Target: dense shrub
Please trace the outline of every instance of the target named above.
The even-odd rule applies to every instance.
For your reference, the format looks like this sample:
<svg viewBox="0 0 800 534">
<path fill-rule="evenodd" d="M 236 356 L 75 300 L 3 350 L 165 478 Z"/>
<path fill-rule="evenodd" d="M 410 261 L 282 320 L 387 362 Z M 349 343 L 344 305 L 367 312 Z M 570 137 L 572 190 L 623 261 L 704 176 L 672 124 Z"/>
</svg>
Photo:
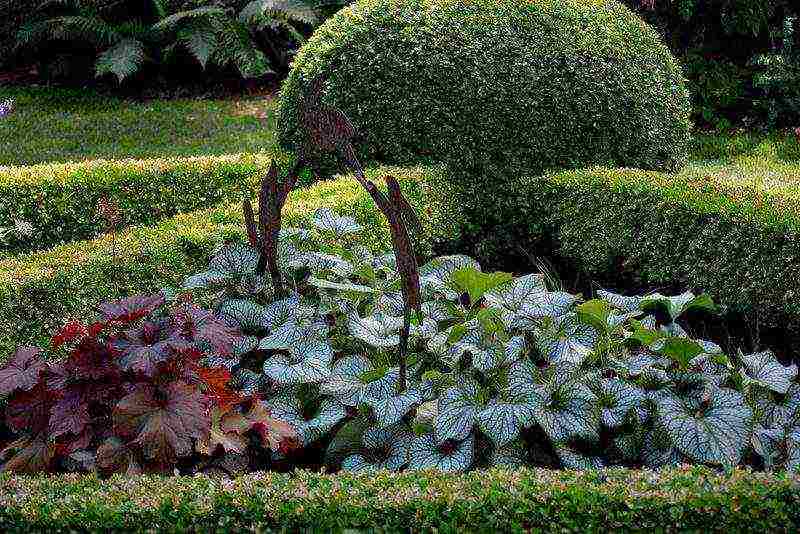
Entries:
<svg viewBox="0 0 800 534">
<path fill-rule="evenodd" d="M 49 530 L 106 532 L 110 530 L 145 530 L 242 532 L 308 528 L 319 531 L 339 531 L 345 529 L 380 529 L 388 532 L 433 531 L 448 533 L 479 531 L 529 532 L 603 531 L 735 531 L 776 532 L 797 531 L 799 524 L 800 485 L 797 478 L 735 470 L 726 474 L 698 467 L 650 471 L 609 470 L 602 473 L 536 470 L 478 472 L 465 475 L 433 473 L 334 475 L 299 473 L 295 475 L 263 474 L 226 480 L 197 477 L 117 477 L 103 482 L 91 476 L 34 477 L 0 477 L 0 528 L 11 533 Z"/>
<path fill-rule="evenodd" d="M 297 147 L 307 135 L 299 125 L 302 98 L 311 80 L 328 73 L 324 101 L 345 112 L 361 136 L 358 148 L 366 157 L 393 162 L 405 162 L 428 157 L 467 167 L 516 163 L 532 171 L 604 163 L 655 169 L 677 169 L 686 161 L 689 132 L 689 104 L 679 66 L 655 33 L 626 8 L 615 2 L 582 2 L 575 0 L 513 0 L 468 2 L 457 0 L 365 0 L 342 10 L 320 27 L 298 54 L 282 93 L 279 109 L 279 138 L 286 146 Z"/>
<path fill-rule="evenodd" d="M 226 200 L 239 199 L 252 190 L 263 172 L 263 164 L 268 158 L 260 156 L 231 156 L 223 157 L 117 161 L 95 160 L 90 162 L 47 164 L 22 167 L 0 167 L 0 226 L 9 229 L 21 224 L 29 226 L 27 231 L 9 231 L 0 242 L 0 254 L 49 248 L 55 245 L 94 237 L 103 232 L 121 229 L 134 224 L 151 224 L 178 213 L 190 211 Z"/>
</svg>

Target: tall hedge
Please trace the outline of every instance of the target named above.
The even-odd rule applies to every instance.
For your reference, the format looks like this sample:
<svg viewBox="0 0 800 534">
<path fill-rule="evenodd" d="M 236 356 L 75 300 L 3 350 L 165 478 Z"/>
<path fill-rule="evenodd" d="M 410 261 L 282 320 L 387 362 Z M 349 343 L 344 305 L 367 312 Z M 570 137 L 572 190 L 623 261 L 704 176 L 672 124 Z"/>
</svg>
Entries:
<svg viewBox="0 0 800 534">
<path fill-rule="evenodd" d="M 686 160 L 690 126 L 688 97 L 679 65 L 654 31 L 623 5 L 611 0 L 362 0 L 341 11 L 321 26 L 299 52 L 281 94 L 278 116 L 279 141 L 288 148 L 296 147 L 306 136 L 300 122 L 300 105 L 309 82 L 322 73 L 328 75 L 323 100 L 347 113 L 361 136 L 357 147 L 365 157 L 396 163 L 426 159 L 443 160 L 457 167 L 470 167 L 518 165 L 532 171 L 603 164 L 665 170 L 680 168 Z"/>
</svg>

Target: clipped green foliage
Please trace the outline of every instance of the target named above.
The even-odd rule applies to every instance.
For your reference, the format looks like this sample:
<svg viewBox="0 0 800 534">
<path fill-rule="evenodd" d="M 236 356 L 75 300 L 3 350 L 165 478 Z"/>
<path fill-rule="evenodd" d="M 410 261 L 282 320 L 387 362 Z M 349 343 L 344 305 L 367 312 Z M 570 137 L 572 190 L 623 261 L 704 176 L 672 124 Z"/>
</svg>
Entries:
<svg viewBox="0 0 800 534">
<path fill-rule="evenodd" d="M 363 156 L 391 162 L 407 162 L 431 158 L 462 167 L 517 164 L 531 171 L 602 164 L 658 169 L 677 169 L 686 162 L 689 137 L 689 103 L 680 68 L 657 34 L 629 10 L 615 1 L 531 0 L 362 0 L 336 14 L 319 28 L 297 56 L 281 95 L 278 124 L 281 143 L 295 149 L 306 135 L 301 126 L 302 99 L 308 85 L 320 74 L 329 75 L 322 100 L 346 113 L 361 136 L 357 147 Z"/>
<path fill-rule="evenodd" d="M 23 167 L 0 167 L 0 227 L 10 228 L 23 224 L 27 226 L 27 231 L 16 230 L 5 233 L 0 243 L 0 254 L 39 250 L 59 244 L 95 237 L 99 234 L 137 224 L 151 224 L 175 214 L 194 210 L 226 200 L 240 199 L 257 181 L 267 157 L 239 155 L 235 156 L 111 161 L 99 160 L 89 162 L 46 164 Z M 289 156 L 278 155 L 285 164 Z"/>
<path fill-rule="evenodd" d="M 489 191 L 476 185 L 494 176 L 481 177 L 469 192 L 453 185 L 468 180 L 464 173 L 430 175 L 437 185 L 429 189 L 438 199 L 431 199 L 432 213 L 450 224 L 456 224 L 479 258 L 500 262 L 505 258 L 519 258 L 523 251 L 539 256 L 550 257 L 596 281 L 617 286 L 691 288 L 706 291 L 732 317 L 745 318 L 752 328 L 780 328 L 791 347 L 800 348 L 800 203 L 796 163 L 764 162 L 757 158 L 745 158 L 729 165 L 697 164 L 676 175 L 627 169 L 594 168 L 533 176 L 520 169 L 506 171 L 515 177 L 508 186 Z M 493 207 L 489 210 L 467 212 L 458 222 L 454 218 L 455 209 L 477 198 Z"/>
<path fill-rule="evenodd" d="M 36 477 L 0 477 L 0 524 L 6 532 L 144 530 L 159 528 L 180 531 L 262 531 L 309 528 L 320 531 L 339 531 L 343 529 L 379 529 L 389 532 L 423 531 L 466 532 L 478 530 L 512 532 L 570 532 L 637 531 L 740 531 L 745 528 L 756 532 L 796 531 L 800 526 L 797 512 L 800 496 L 798 478 L 735 470 L 727 474 L 699 467 L 648 471 L 611 470 L 603 473 L 537 470 L 496 470 L 459 475 L 436 473 L 330 475 L 301 472 L 290 475 L 269 473 L 224 480 L 205 477 L 117 477 L 102 481 L 90 476 Z"/>
</svg>

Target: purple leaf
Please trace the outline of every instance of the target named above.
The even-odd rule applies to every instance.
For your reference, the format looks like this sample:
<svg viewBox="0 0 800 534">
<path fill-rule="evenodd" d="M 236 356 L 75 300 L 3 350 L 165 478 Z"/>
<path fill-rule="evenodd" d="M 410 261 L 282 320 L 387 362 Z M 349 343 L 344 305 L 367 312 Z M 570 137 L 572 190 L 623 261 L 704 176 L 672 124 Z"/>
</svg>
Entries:
<svg viewBox="0 0 800 534">
<path fill-rule="evenodd" d="M 0 369 L 0 397 L 7 395 L 17 390 L 26 391 L 30 391 L 38 382 L 43 371 L 47 369 L 47 365 L 41 358 L 41 350 L 33 347 L 24 347 L 17 350 L 5 366 Z"/>
</svg>

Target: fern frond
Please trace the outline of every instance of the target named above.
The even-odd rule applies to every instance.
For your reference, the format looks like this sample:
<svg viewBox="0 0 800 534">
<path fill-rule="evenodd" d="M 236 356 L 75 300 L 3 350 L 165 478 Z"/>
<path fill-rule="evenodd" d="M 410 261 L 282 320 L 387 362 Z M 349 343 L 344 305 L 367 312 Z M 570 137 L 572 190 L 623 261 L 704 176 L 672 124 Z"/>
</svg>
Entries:
<svg viewBox="0 0 800 534">
<path fill-rule="evenodd" d="M 302 0 L 251 0 L 242 10 L 239 15 L 239 20 L 244 23 L 253 24 L 266 17 L 271 19 L 295 21 L 311 25 L 315 25 L 319 20 L 315 10 Z"/>
<path fill-rule="evenodd" d="M 218 41 L 216 32 L 210 26 L 200 25 L 191 25 L 178 31 L 177 35 L 177 39 L 200 64 L 205 68 L 218 46 Z"/>
<path fill-rule="evenodd" d="M 144 62 L 146 56 L 144 44 L 140 41 L 127 37 L 99 55 L 95 66 L 96 76 L 100 77 L 107 74 L 114 74 L 120 83 L 126 78 L 138 71 Z"/>
<path fill-rule="evenodd" d="M 111 45 L 119 40 L 120 36 L 114 27 L 97 17 L 68 16 L 64 17 L 57 17 L 25 25 L 18 30 L 16 48 L 18 49 L 47 41 L 58 40 L 80 40 L 90 42 L 99 48 Z"/>
<path fill-rule="evenodd" d="M 157 23 L 153 25 L 153 30 L 158 31 L 166 31 L 174 29 L 182 22 L 193 19 L 207 19 L 223 17 L 227 17 L 227 12 L 224 8 L 212 6 L 205 6 L 194 9 L 175 13 L 161 20 Z"/>
<path fill-rule="evenodd" d="M 219 34 L 220 38 L 219 46 L 218 63 L 222 65 L 233 62 L 244 78 L 257 77 L 272 72 L 266 57 L 253 40 L 247 26 L 234 21 L 230 21 Z"/>
</svg>

